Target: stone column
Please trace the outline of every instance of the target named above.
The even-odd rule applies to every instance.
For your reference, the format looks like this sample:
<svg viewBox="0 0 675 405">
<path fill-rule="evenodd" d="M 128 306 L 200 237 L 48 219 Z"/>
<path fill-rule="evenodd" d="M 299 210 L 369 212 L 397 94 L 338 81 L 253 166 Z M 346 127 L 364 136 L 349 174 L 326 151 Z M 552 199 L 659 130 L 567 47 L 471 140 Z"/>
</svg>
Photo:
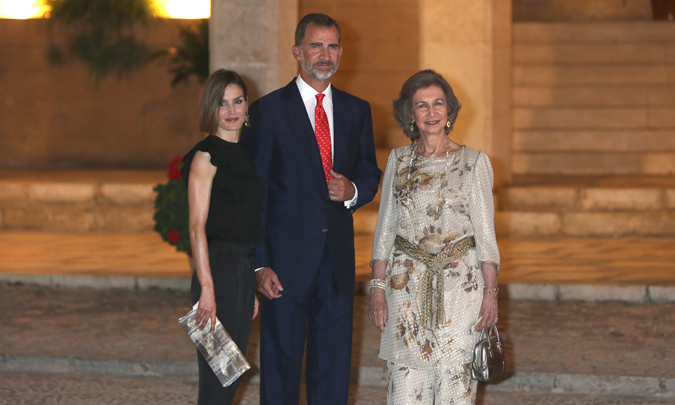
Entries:
<svg viewBox="0 0 675 405">
<path fill-rule="evenodd" d="M 419 0 L 420 58 L 420 69 L 431 68 L 439 72 L 449 81 L 463 106 L 454 130 L 453 139 L 485 152 L 490 156 L 495 172 L 495 185 L 502 185 L 510 182 L 511 172 L 511 70 L 512 26 L 511 1 L 499 0 Z"/>
<path fill-rule="evenodd" d="M 294 33 L 298 18 L 298 0 L 211 0 L 211 15 L 209 26 L 210 67 L 212 71 L 219 68 L 225 68 L 235 70 L 244 77 L 249 88 L 249 102 L 286 84 L 297 74 L 297 63 L 290 52 L 294 41 Z"/>
</svg>

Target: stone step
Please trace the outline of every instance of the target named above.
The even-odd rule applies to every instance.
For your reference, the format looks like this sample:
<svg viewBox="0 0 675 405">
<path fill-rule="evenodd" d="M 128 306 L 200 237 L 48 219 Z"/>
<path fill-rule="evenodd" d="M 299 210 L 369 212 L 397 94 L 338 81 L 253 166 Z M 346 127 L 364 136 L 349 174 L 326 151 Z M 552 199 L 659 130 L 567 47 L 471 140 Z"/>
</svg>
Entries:
<svg viewBox="0 0 675 405">
<path fill-rule="evenodd" d="M 675 172 L 675 73 L 675 25 L 649 21 L 594 22 L 514 23 L 513 114 L 513 148 L 512 165 L 514 175 L 670 175 Z"/>
<path fill-rule="evenodd" d="M 166 182 L 165 173 L 158 171 L 53 171 L 49 172 L 14 170 L 0 170 L 0 230 L 36 230 L 66 232 L 89 232 L 108 231 L 141 232 L 152 231 L 155 193 L 152 188 L 157 184 Z M 379 190 L 374 201 L 357 211 L 354 218 L 356 233 L 374 233 L 379 202 Z M 378 162 L 384 169 L 389 150 L 378 150 Z"/>
<path fill-rule="evenodd" d="M 497 231 L 500 236 L 628 236 L 675 236 L 675 215 L 672 208 L 665 210 L 623 211 L 618 208 L 616 210 L 562 211 L 558 208 L 545 209 L 542 205 L 517 211 L 512 209 L 497 212 L 495 218 Z M 114 207 L 100 208 L 41 206 L 23 210 L 19 208 L 15 211 L 3 210 L 3 225 L 0 229 L 9 230 L 34 230 L 60 232 L 144 232 L 151 231 L 154 224 L 152 218 L 153 208 Z M 377 210 L 365 207 L 354 213 L 354 229 L 357 234 L 374 234 L 377 222 Z M 598 210 L 603 204 L 621 207 L 621 200 L 600 201 L 595 206 Z M 624 201 L 625 205 L 632 205 L 632 201 Z M 670 190 L 671 205 L 674 198 Z M 647 199 L 640 204 L 649 204 Z"/>
<path fill-rule="evenodd" d="M 498 234 L 513 236 L 589 236 L 598 237 L 611 235 L 621 237 L 633 235 L 640 236 L 675 236 L 675 182 L 673 177 L 620 177 L 606 178 L 586 176 L 577 177 L 543 176 L 538 178 L 516 178 L 515 182 L 523 184 L 506 187 L 499 190 L 498 209 L 495 220 Z"/>
<path fill-rule="evenodd" d="M 537 186 L 515 186 L 505 187 L 500 190 L 500 209 L 506 211 L 536 211 L 543 212 L 547 211 L 564 212 L 615 212 L 619 211 L 640 212 L 675 210 L 675 184 L 670 187 L 588 187 L 573 185 L 541 185 Z"/>
<path fill-rule="evenodd" d="M 528 174 L 535 175 L 660 175 L 665 176 L 675 174 L 675 152 L 655 153 L 616 152 L 612 153 L 604 152 L 590 152 L 572 151 L 570 152 L 546 152 L 514 153 L 512 157 L 512 170 L 515 175 L 524 175 Z"/>
<path fill-rule="evenodd" d="M 519 66 L 525 65 L 582 64 L 602 65 L 607 64 L 615 65 L 652 64 L 664 64 L 675 61 L 675 44 L 671 43 L 655 42 L 638 43 L 634 42 L 600 43 L 521 43 L 515 42 L 513 49 L 513 64 Z"/>
<path fill-rule="evenodd" d="M 640 212 L 541 212 L 507 211 L 497 212 L 495 216 L 495 225 L 498 236 L 521 237 L 640 237 L 648 236 L 669 237 L 675 236 L 675 216 L 672 211 Z"/>
<path fill-rule="evenodd" d="M 555 82 L 539 85 L 516 85 L 513 89 L 513 101 L 514 107 L 616 107 L 670 107 L 675 106 L 675 84 L 645 85 L 612 84 L 594 85 L 570 85 L 564 86 Z"/>
<path fill-rule="evenodd" d="M 166 182 L 166 172 L 153 170 L 48 170 L 0 169 L 0 202 L 24 202 L 29 201 L 53 203 L 95 203 L 100 205 L 117 204 L 140 206 L 151 204 L 154 200 L 154 193 L 152 189 L 156 184 Z"/>
<path fill-rule="evenodd" d="M 150 205 L 141 206 L 78 204 L 69 204 L 37 203 L 33 204 L 12 205 L 0 204 L 0 230 L 36 230 L 66 232 L 96 232 L 100 231 L 121 232 L 139 232 L 152 231 L 154 224 L 154 207 Z M 356 233 L 370 233 L 374 232 L 377 219 L 377 203 L 371 203 L 358 210 L 354 215 L 354 225 Z"/>
<path fill-rule="evenodd" d="M 65 176 L 61 173 L 41 174 L 37 176 L 14 172 L 5 174 L 0 184 L 0 230 L 36 230 L 62 232 L 151 232 L 154 225 L 153 219 L 154 185 L 165 180 L 156 173 L 118 174 L 107 172 L 90 172 L 86 174 Z M 630 179 L 629 184 L 595 185 L 593 179 L 577 179 L 575 184 L 551 185 L 551 179 L 538 179 L 538 184 L 529 184 L 521 179 L 523 186 L 506 188 L 495 195 L 498 229 L 501 235 L 585 235 L 578 228 L 579 214 L 588 214 L 592 223 L 610 221 L 605 225 L 598 226 L 599 231 L 590 231 L 589 235 L 607 235 L 614 224 L 618 235 L 642 234 L 649 235 L 669 235 L 667 216 L 675 209 L 675 185 L 655 178 L 648 186 L 644 186 L 645 178 Z M 354 215 L 355 232 L 359 234 L 373 234 L 376 228 L 379 197 L 379 192 L 374 201 L 358 210 Z M 675 172 L 673 155 L 652 154 L 650 161 L 654 170 L 671 167 L 671 172 Z M 559 157 L 562 166 L 576 167 L 581 165 L 577 158 L 585 154 L 576 153 Z M 550 154 L 538 164 L 548 168 L 554 160 Z M 601 160 L 598 155 L 587 157 L 588 163 Z M 629 167 L 627 157 L 621 155 L 623 167 Z M 377 154 L 380 158 L 388 156 L 388 151 L 382 150 Z M 516 158 L 514 165 L 517 169 L 523 162 Z M 73 181 L 60 181 L 63 177 Z M 670 157 L 670 166 L 666 163 Z"/>
<path fill-rule="evenodd" d="M 671 107 L 639 107 L 627 108 L 623 107 L 601 108 L 571 108 L 567 107 L 551 108 L 529 108 L 521 107 L 513 109 L 513 125 L 515 130 L 528 129 L 572 129 L 576 130 L 587 129 L 605 129 L 638 130 L 651 129 L 662 130 L 675 128 L 675 106 Z"/>
<path fill-rule="evenodd" d="M 675 25 L 669 22 L 653 21 L 631 21 L 621 22 L 615 21 L 609 22 L 593 21 L 591 22 L 549 22 L 545 23 L 537 22 L 526 22 L 514 23 L 513 30 L 513 38 L 515 44 L 534 43 L 598 43 L 602 44 L 613 43 L 628 43 L 632 42 L 641 43 L 652 43 L 659 42 L 671 44 L 675 35 Z"/>
<path fill-rule="evenodd" d="M 633 64 L 611 65 L 540 65 L 533 66 L 527 65 L 514 65 L 513 70 L 513 85 L 585 85 L 618 84 L 625 85 L 629 84 L 638 85 L 672 85 L 675 81 L 675 67 L 672 63 L 664 64 Z"/>
<path fill-rule="evenodd" d="M 116 206 L 85 204 L 72 205 L 43 203 L 45 204 L 0 205 L 0 230 L 35 230 L 65 232 L 141 232 L 152 231 L 154 224 L 153 215 L 155 209 L 151 206 Z M 372 203 L 363 207 L 354 214 L 354 225 L 356 233 L 370 233 L 374 232 L 377 219 L 377 204 Z"/>
<path fill-rule="evenodd" d="M 164 172 L 154 171 L 20 171 L 2 170 L 0 176 L 0 229 L 29 229 L 73 232 L 92 231 L 144 231 L 151 230 L 154 224 L 153 219 L 155 194 L 153 188 L 156 184 L 167 181 Z"/>
<path fill-rule="evenodd" d="M 675 129 L 645 130 L 623 130 L 619 129 L 601 130 L 548 130 L 536 129 L 534 130 L 516 130 L 513 134 L 513 151 L 518 152 L 648 152 L 655 153 L 669 151 L 675 151 Z"/>
<path fill-rule="evenodd" d="M 69 232 L 120 231 L 142 232 L 152 230 L 154 225 L 153 217 L 154 211 L 153 206 L 143 207 L 117 206 L 82 205 L 30 204 L 32 205 L 8 206 L 0 206 L 0 229 L 9 230 L 35 230 Z"/>
</svg>

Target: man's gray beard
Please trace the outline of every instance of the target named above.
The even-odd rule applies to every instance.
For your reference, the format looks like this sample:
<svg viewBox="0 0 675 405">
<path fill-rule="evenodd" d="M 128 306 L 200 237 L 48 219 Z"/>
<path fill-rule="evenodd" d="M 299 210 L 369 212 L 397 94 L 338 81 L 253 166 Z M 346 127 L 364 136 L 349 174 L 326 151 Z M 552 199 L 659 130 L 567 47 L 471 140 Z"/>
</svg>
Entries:
<svg viewBox="0 0 675 405">
<path fill-rule="evenodd" d="M 331 78 L 336 72 L 339 66 L 337 63 L 330 72 L 324 73 L 318 70 L 306 65 L 303 62 L 302 66 L 303 70 L 307 73 L 307 75 L 316 80 L 325 81 Z"/>
</svg>

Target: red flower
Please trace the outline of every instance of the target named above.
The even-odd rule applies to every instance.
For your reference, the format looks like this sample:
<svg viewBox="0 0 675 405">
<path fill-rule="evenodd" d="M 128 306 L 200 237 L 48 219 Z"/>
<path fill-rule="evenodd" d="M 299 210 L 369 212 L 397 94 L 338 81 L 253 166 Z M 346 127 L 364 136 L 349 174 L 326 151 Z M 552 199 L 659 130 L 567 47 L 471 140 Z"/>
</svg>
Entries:
<svg viewBox="0 0 675 405">
<path fill-rule="evenodd" d="M 167 235 L 167 238 L 171 243 L 176 244 L 178 243 L 179 237 L 179 232 L 176 230 L 171 230 L 173 231 L 169 231 Z"/>
<path fill-rule="evenodd" d="M 182 156 L 177 156 L 172 159 L 168 165 L 168 176 L 169 180 L 179 180 L 181 177 L 181 167 L 179 167 L 179 164 L 181 164 L 183 159 Z"/>
</svg>

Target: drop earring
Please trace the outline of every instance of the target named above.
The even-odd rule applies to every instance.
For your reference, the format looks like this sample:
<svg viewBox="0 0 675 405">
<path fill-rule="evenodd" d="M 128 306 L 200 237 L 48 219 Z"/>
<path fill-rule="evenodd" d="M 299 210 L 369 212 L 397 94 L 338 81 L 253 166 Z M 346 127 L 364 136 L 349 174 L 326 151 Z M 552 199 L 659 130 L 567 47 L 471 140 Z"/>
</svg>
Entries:
<svg viewBox="0 0 675 405">
<path fill-rule="evenodd" d="M 414 127 L 415 121 L 412 121 L 410 125 L 410 133 L 413 133 L 414 131 Z"/>
<path fill-rule="evenodd" d="M 245 117 L 244 125 L 247 127 L 250 127 L 250 124 L 248 112 L 246 112 Z"/>
</svg>

